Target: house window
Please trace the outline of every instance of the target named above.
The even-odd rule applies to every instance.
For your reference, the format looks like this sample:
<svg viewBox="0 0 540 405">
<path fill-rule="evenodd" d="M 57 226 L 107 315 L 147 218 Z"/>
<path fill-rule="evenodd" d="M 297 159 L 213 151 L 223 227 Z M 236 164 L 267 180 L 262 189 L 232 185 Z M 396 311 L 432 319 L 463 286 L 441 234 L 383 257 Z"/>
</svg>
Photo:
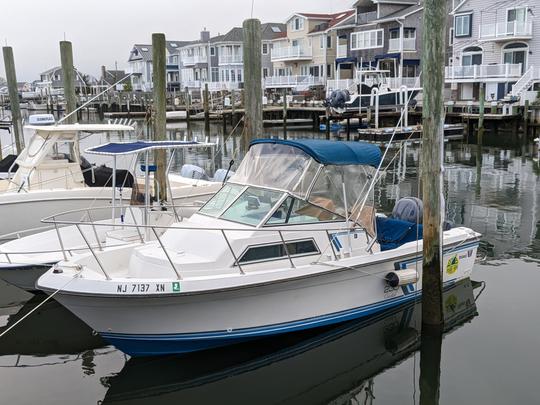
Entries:
<svg viewBox="0 0 540 405">
<path fill-rule="evenodd" d="M 462 66 L 482 65 L 482 49 L 479 47 L 468 47 L 463 50 L 462 57 Z"/>
<path fill-rule="evenodd" d="M 454 27 L 450 27 L 449 32 L 449 37 L 448 42 L 450 46 L 453 46 L 454 42 Z"/>
<path fill-rule="evenodd" d="M 263 73 L 263 78 L 265 78 L 269 76 L 268 68 L 263 68 L 262 75 Z"/>
<path fill-rule="evenodd" d="M 234 82 L 236 81 L 236 77 L 235 70 L 232 70 L 230 71 L 231 75 L 231 81 Z"/>
<path fill-rule="evenodd" d="M 371 49 L 376 48 L 383 47 L 383 29 L 373 30 L 360 32 L 356 32 L 351 34 L 351 50 Z"/>
<path fill-rule="evenodd" d="M 319 38 L 319 43 L 320 49 L 324 49 L 324 35 L 321 35 Z"/>
<path fill-rule="evenodd" d="M 297 18 L 294 18 L 291 24 L 291 30 L 294 31 L 298 31 L 303 30 L 304 26 L 304 19 L 300 17 L 295 17 Z"/>
<path fill-rule="evenodd" d="M 219 80 L 219 68 L 215 67 L 212 67 L 211 69 L 212 81 L 214 82 L 218 82 Z"/>
<path fill-rule="evenodd" d="M 399 32 L 399 28 L 395 28 L 390 30 L 390 39 L 398 39 L 400 37 Z"/>
<path fill-rule="evenodd" d="M 325 37 L 327 38 L 327 48 L 330 49 L 332 48 L 332 37 L 330 36 Z"/>
<path fill-rule="evenodd" d="M 472 34 L 472 13 L 464 14 L 455 16 L 455 20 L 454 29 L 455 37 L 470 37 Z"/>
<path fill-rule="evenodd" d="M 263 55 L 267 55 L 268 53 L 268 45 L 267 43 L 263 43 L 262 46 L 262 53 Z"/>
<path fill-rule="evenodd" d="M 404 28 L 404 38 L 415 39 L 416 39 L 416 29 L 414 28 Z"/>
<path fill-rule="evenodd" d="M 333 65 L 329 64 L 327 66 L 327 77 L 330 78 L 332 77 L 332 66 Z"/>
<path fill-rule="evenodd" d="M 210 52 L 211 56 L 215 56 L 215 47 L 211 47 L 210 50 Z"/>
<path fill-rule="evenodd" d="M 249 247 L 241 257 L 238 263 L 252 263 L 271 260 L 277 260 L 287 258 L 288 256 L 295 257 L 307 256 L 320 253 L 313 239 L 306 239 L 308 240 L 288 241 L 285 243 L 280 243 Z"/>
<path fill-rule="evenodd" d="M 507 22 L 511 22 L 515 21 L 522 22 L 526 22 L 527 16 L 527 8 L 525 7 L 518 7 L 520 8 L 515 8 L 507 10 Z"/>
<path fill-rule="evenodd" d="M 237 75 L 238 82 L 242 82 L 242 70 L 238 70 Z"/>
</svg>

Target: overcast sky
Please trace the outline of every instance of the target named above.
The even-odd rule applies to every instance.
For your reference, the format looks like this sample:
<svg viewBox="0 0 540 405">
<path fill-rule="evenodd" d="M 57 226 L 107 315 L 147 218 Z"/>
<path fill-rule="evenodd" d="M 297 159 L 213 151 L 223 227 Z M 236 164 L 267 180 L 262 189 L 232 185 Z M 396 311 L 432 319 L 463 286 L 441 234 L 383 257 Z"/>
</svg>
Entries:
<svg viewBox="0 0 540 405">
<path fill-rule="evenodd" d="M 32 81 L 39 78 L 39 73 L 51 67 L 60 65 L 59 43 L 64 37 L 73 43 L 75 66 L 86 73 L 98 76 L 101 64 L 113 68 L 116 61 L 120 69 L 125 67 L 133 43 L 151 43 L 151 32 L 163 32 L 171 40 L 190 40 L 197 39 L 202 28 L 206 27 L 214 35 L 224 33 L 234 26 L 240 26 L 243 20 L 251 16 L 251 0 L 87 0 L 0 0 L 0 40 L 3 46 L 7 42 L 14 50 L 18 81 Z M 351 7 L 354 0 L 254 0 L 254 16 L 264 22 L 283 22 L 292 12 L 337 12 Z M 5 77 L 3 59 L 0 68 L 0 76 Z"/>
</svg>

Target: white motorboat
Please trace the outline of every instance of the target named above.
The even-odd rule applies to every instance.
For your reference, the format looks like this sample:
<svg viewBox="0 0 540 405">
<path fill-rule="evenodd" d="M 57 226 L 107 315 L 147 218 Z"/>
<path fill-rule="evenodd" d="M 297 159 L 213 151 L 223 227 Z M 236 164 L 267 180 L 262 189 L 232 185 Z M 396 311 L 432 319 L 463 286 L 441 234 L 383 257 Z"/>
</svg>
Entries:
<svg viewBox="0 0 540 405">
<path fill-rule="evenodd" d="M 95 168 L 79 156 L 78 143 L 81 134 L 123 131 L 133 131 L 133 127 L 115 124 L 64 124 L 51 126 L 27 126 L 26 129 L 35 131 L 27 146 L 16 159 L 13 165 L 18 167 L 14 174 L 9 170 L 8 179 L 0 180 L 0 233 L 9 234 L 32 229 L 43 230 L 41 219 L 54 213 L 112 204 L 110 193 L 106 188 L 112 185 L 112 168 Z M 171 174 L 169 179 L 174 198 L 198 200 L 207 199 L 219 189 L 220 184 L 196 179 L 187 179 L 178 175 Z M 129 200 L 131 196 L 131 187 L 127 187 L 126 180 L 131 183 L 135 180 L 129 171 L 125 171 L 118 181 L 123 186 L 123 197 Z M 105 219 L 108 215 L 93 220 Z"/>
<path fill-rule="evenodd" d="M 380 149 L 372 144 L 315 140 L 295 140 L 262 139 L 254 141 L 237 171 L 220 191 L 188 220 L 171 226 L 155 241 L 137 246 L 122 246 L 101 252 L 93 249 L 91 253 L 60 263 L 41 277 L 35 286 L 53 296 L 116 347 L 131 355 L 150 355 L 190 352 L 261 337 L 313 328 L 371 315 L 416 299 L 421 294 L 422 230 L 419 213 L 409 209 L 407 216 L 384 217 L 375 215 L 373 186 L 381 158 Z M 469 277 L 473 269 L 480 235 L 467 228 L 460 227 L 445 230 L 443 244 L 444 286 Z"/>
<path fill-rule="evenodd" d="M 116 188 L 108 188 L 112 193 L 111 201 L 115 202 L 112 206 L 88 208 L 61 214 L 63 218 L 85 218 L 86 226 L 67 226 L 23 236 L 0 245 L 0 278 L 9 283 L 27 291 L 34 292 L 37 279 L 52 266 L 62 260 L 88 251 L 86 242 L 96 249 L 106 250 L 119 245 L 136 243 L 155 238 L 153 233 L 138 232 L 136 228 L 125 228 L 124 224 L 150 224 L 158 226 L 168 226 L 175 221 L 179 222 L 193 214 L 205 201 L 193 202 L 191 197 L 184 198 L 191 204 L 185 204 L 182 198 L 174 198 L 174 205 L 159 203 L 152 205 L 150 194 L 154 180 L 149 171 L 144 171 L 145 176 L 144 197 L 141 193 L 137 199 L 137 205 L 130 205 L 130 201 L 116 200 Z M 169 168 L 177 151 L 214 149 L 215 144 L 186 141 L 146 142 L 137 142 L 111 143 L 87 149 L 84 153 L 110 156 L 114 157 L 132 155 L 147 155 L 157 149 L 170 149 Z M 202 177 L 204 169 L 191 165 L 184 165 L 180 173 L 189 176 L 186 182 L 194 182 L 192 176 Z M 201 180 L 207 183 L 214 183 L 215 190 L 222 185 L 223 175 L 221 179 Z M 102 217 L 110 213 L 109 219 L 95 222 L 104 226 L 94 226 L 93 219 Z M 118 170 L 113 168 L 113 178 L 117 178 Z M 173 189 L 168 185 L 170 192 L 168 197 L 170 202 Z M 216 172 L 218 177 L 225 170 L 221 169 Z M 164 228 L 157 228 L 157 233 L 161 234 Z M 9 236 L 0 236 L 1 241 Z M 151 165 L 143 165 L 143 170 Z"/>
</svg>

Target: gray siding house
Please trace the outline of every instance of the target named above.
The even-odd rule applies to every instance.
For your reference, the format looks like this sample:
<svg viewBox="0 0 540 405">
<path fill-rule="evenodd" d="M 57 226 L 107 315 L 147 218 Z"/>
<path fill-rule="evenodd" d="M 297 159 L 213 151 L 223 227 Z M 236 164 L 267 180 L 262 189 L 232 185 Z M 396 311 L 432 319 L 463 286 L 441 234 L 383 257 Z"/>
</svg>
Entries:
<svg viewBox="0 0 540 405">
<path fill-rule="evenodd" d="M 456 1 L 455 8 L 450 12 L 453 22 L 452 32 L 453 46 L 452 57 L 446 70 L 446 80 L 452 87 L 452 97 L 457 101 L 479 101 L 480 83 L 486 86 L 486 100 L 491 101 L 503 99 L 508 95 L 523 99 L 536 97 L 537 84 L 540 80 L 540 23 L 534 17 L 540 14 L 540 0 L 513 0 L 499 1 L 477 0 Z"/>
</svg>

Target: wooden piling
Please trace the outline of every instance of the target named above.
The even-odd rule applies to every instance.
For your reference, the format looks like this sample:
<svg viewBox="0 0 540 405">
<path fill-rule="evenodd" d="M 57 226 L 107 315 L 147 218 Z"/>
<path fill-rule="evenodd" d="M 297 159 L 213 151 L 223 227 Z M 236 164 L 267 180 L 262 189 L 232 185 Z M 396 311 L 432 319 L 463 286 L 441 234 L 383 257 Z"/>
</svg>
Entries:
<svg viewBox="0 0 540 405">
<path fill-rule="evenodd" d="M 530 107 L 529 100 L 525 100 L 524 110 L 523 115 L 523 124 L 524 140 L 528 140 L 529 128 L 529 109 Z"/>
<path fill-rule="evenodd" d="M 422 200 L 424 204 L 423 221 L 422 305 L 422 328 L 439 327 L 443 324 L 442 297 L 442 258 L 440 257 L 441 243 L 440 225 L 441 221 L 441 176 L 442 142 L 444 134 L 444 102 L 443 95 L 444 79 L 446 23 L 447 17 L 446 2 L 438 0 L 426 0 L 424 4 L 423 27 L 423 51 L 422 68 L 424 84 L 422 117 L 423 128 L 421 163 Z"/>
<path fill-rule="evenodd" d="M 235 91 L 233 88 L 231 91 L 231 118 L 230 122 L 233 127 L 235 124 L 235 111 L 236 107 L 235 102 Z"/>
<path fill-rule="evenodd" d="M 209 96 L 208 83 L 205 83 L 203 95 L 203 100 L 204 118 L 204 122 L 205 136 L 209 136 L 210 130 L 210 124 L 209 103 Z"/>
<path fill-rule="evenodd" d="M 153 125 L 154 123 L 153 139 L 157 141 L 164 141 L 167 139 L 166 134 L 166 44 L 165 35 L 161 33 L 153 33 L 152 38 L 153 83 Z M 167 194 L 166 151 L 162 149 L 155 151 L 155 159 L 157 167 L 156 176 L 156 183 L 159 187 L 159 202 L 167 202 Z"/>
<path fill-rule="evenodd" d="M 16 73 L 14 59 L 13 51 L 12 47 L 6 46 L 3 49 L 3 55 L 10 102 L 11 110 L 11 118 L 13 125 L 15 140 L 15 144 L 18 154 L 24 149 L 24 135 L 22 125 L 22 121 L 18 94 Z"/>
<path fill-rule="evenodd" d="M 484 126 L 485 103 L 485 85 L 484 83 L 480 83 L 479 102 L 479 118 L 478 125 L 477 142 L 480 146 L 483 142 L 483 137 L 485 129 Z"/>
<path fill-rule="evenodd" d="M 327 141 L 328 140 L 330 139 L 330 124 L 331 126 L 330 119 L 330 107 L 326 107 L 325 114 L 325 122 L 326 126 L 325 131 Z"/>
<path fill-rule="evenodd" d="M 245 99 L 244 108 L 245 112 L 243 150 L 247 151 L 251 140 L 261 136 L 263 129 L 262 96 L 262 55 L 261 22 L 257 19 L 246 19 L 243 24 L 243 50 L 244 72 L 244 95 Z"/>
<path fill-rule="evenodd" d="M 61 62 L 63 78 L 64 96 L 66 104 L 65 114 L 66 116 L 72 113 L 76 110 L 75 76 L 73 61 L 72 43 L 68 41 L 60 41 L 60 46 Z M 77 122 L 77 118 L 76 114 L 72 114 L 65 119 L 65 123 L 72 124 Z"/>
<path fill-rule="evenodd" d="M 287 139 L 287 113 L 288 115 L 287 108 L 287 93 L 286 89 L 283 89 L 283 135 L 284 139 Z"/>
</svg>

